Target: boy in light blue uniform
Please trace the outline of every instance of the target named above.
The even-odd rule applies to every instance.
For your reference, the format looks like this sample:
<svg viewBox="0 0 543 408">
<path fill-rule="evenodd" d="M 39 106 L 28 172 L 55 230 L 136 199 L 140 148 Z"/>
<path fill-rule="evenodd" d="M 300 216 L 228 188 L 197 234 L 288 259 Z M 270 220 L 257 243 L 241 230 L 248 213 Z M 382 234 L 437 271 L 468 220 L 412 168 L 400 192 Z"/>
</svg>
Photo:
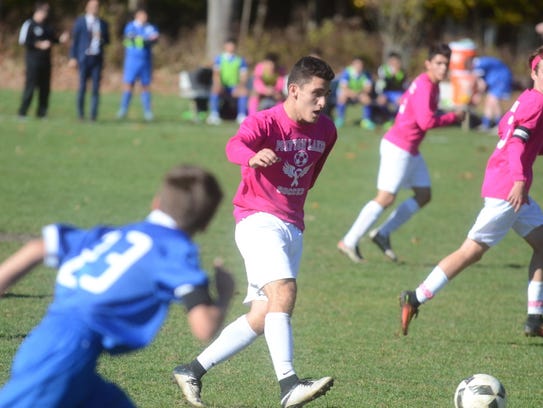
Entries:
<svg viewBox="0 0 543 408">
<path fill-rule="evenodd" d="M 145 120 L 149 121 L 153 119 L 153 115 L 151 107 L 151 98 L 150 87 L 152 76 L 152 47 L 157 41 L 159 37 L 159 33 L 156 27 L 148 22 L 148 13 L 143 9 L 138 9 L 135 13 L 134 20 L 128 23 L 124 30 L 124 37 L 125 55 L 123 79 L 123 93 L 121 101 L 121 105 L 117 117 L 122 119 L 126 116 L 130 103 L 135 83 L 139 79 L 142 87 L 141 100 L 143 107 Z"/>
<path fill-rule="evenodd" d="M 359 103 L 362 105 L 361 127 L 371 130 L 375 128 L 375 125 L 371 118 L 371 112 L 372 97 L 371 95 L 373 84 L 371 77 L 364 69 L 364 62 L 362 57 L 355 57 L 349 66 L 342 71 L 339 77 L 337 92 L 336 116 L 335 123 L 338 128 L 343 126 L 345 119 L 346 108 L 348 104 Z"/>
<path fill-rule="evenodd" d="M 150 343 L 163 323 L 171 302 L 182 302 L 188 310 L 188 321 L 194 335 L 201 340 L 209 340 L 221 325 L 233 290 L 233 281 L 230 274 L 217 262 L 216 269 L 217 303 L 213 303 L 208 291 L 208 278 L 199 265 L 198 249 L 190 238 L 194 233 L 204 230 L 214 213 L 222 197 L 221 189 L 213 176 L 200 168 L 192 166 L 176 166 L 166 174 L 162 187 L 152 203 L 154 209 L 144 221 L 119 227 L 99 226 L 86 230 L 59 224 L 46 226 L 43 230 L 43 238 L 30 241 L 0 265 L 0 293 L 42 261 L 48 266 L 58 268 L 54 298 L 43 320 L 24 340 L 14 359 L 10 379 L 0 391 L 0 407 L 20 408 L 51 407 L 134 407 L 129 397 L 117 386 L 104 380 L 96 371 L 97 359 L 102 352 L 116 354 L 138 349 Z"/>
<path fill-rule="evenodd" d="M 237 43 L 233 39 L 229 39 L 224 44 L 224 51 L 215 58 L 213 68 L 213 77 L 211 94 L 209 99 L 210 109 L 210 114 L 207 120 L 207 124 L 217 125 L 222 122 L 219 111 L 220 97 L 225 95 L 237 98 L 237 115 L 236 119 L 238 123 L 242 123 L 247 114 L 248 102 L 248 91 L 247 87 L 248 73 L 248 66 L 244 58 L 236 54 Z"/>
</svg>

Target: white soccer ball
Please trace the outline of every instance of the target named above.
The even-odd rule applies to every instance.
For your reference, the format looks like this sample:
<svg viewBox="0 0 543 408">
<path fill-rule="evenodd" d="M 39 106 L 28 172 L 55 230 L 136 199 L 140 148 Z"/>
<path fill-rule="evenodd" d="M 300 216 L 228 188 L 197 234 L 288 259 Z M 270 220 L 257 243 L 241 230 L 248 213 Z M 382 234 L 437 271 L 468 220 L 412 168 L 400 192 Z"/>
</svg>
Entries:
<svg viewBox="0 0 543 408">
<path fill-rule="evenodd" d="M 492 376 L 487 374 L 476 374 L 461 381 L 455 392 L 454 399 L 455 408 L 506 408 L 506 392 L 504 387 L 499 380 Z"/>
</svg>

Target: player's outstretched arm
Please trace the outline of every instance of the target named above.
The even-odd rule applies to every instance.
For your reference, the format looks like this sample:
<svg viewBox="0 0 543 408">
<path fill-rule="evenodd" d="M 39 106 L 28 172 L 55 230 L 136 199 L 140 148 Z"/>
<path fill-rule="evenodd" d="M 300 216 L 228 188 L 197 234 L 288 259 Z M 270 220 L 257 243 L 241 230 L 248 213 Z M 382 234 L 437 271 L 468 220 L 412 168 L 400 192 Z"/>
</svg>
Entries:
<svg viewBox="0 0 543 408">
<path fill-rule="evenodd" d="M 194 307 L 188 312 L 188 321 L 192 332 L 195 337 L 202 341 L 210 341 L 213 337 L 222 326 L 231 299 L 234 293 L 235 284 L 231 273 L 223 267 L 222 260 L 215 260 L 215 282 L 218 298 L 216 302 L 212 305 L 201 304 Z"/>
<path fill-rule="evenodd" d="M 35 239 L 25 244 L 24 246 L 0 264 L 0 295 L 4 294 L 7 289 L 20 278 L 32 270 L 32 268 L 43 261 L 45 254 L 45 246 L 42 239 Z"/>
</svg>

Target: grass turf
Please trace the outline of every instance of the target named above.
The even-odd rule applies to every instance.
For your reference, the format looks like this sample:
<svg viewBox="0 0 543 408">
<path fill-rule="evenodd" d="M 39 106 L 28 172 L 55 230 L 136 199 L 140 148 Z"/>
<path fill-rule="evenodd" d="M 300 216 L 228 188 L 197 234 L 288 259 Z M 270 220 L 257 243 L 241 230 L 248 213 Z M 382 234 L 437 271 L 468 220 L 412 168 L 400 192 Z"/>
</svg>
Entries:
<svg viewBox="0 0 543 408">
<path fill-rule="evenodd" d="M 422 310 L 406 338 L 399 335 L 397 294 L 403 289 L 414 288 L 440 259 L 460 245 L 482 204 L 479 193 L 485 163 L 497 140 L 492 136 L 453 128 L 430 131 L 422 149 L 433 177 L 433 202 L 391 237 L 402 262 L 393 265 L 364 237 L 360 246 L 368 261 L 365 265 L 354 265 L 334 249 L 337 241 L 349 227 L 363 204 L 374 196 L 378 162 L 378 149 L 382 130 L 365 131 L 353 126 L 345 126 L 322 174 L 307 200 L 305 246 L 299 281 L 299 296 L 293 319 L 295 342 L 295 367 L 301 376 L 333 375 L 337 382 L 328 395 L 310 404 L 315 407 L 451 407 L 454 390 L 461 379 L 479 371 L 499 377 L 508 391 L 509 407 L 541 407 L 543 398 L 540 382 L 542 340 L 523 337 L 522 326 L 525 316 L 527 267 L 531 251 L 512 232 L 478 264 L 464 272 Z M 216 173 L 227 196 L 208 232 L 195 238 L 201 246 L 203 266 L 210 267 L 213 258 L 220 254 L 237 276 L 238 290 L 228 321 L 246 310 L 241 304 L 245 289 L 243 265 L 234 243 L 230 200 L 239 182 L 239 168 L 227 162 L 223 146 L 237 128 L 232 122 L 214 128 L 180 120 L 187 102 L 173 96 L 154 96 L 156 121 L 143 123 L 137 99 L 128 120 L 120 122 L 114 119 L 120 95 L 103 94 L 99 122 L 82 124 L 75 119 L 75 94 L 53 93 L 49 119 L 20 121 L 15 114 L 20 94 L 0 89 L 1 171 L 0 255 L 3 259 L 29 237 L 38 235 L 43 224 L 60 221 L 88 227 L 98 223 L 123 224 L 144 217 L 163 172 L 178 162 L 199 163 Z M 189 335 L 183 309 L 173 306 L 169 319 L 152 345 L 145 350 L 120 357 L 102 357 L 98 370 L 124 388 L 139 407 L 183 407 L 180 392 L 170 379 L 173 366 L 192 359 L 203 347 Z M 263 338 L 239 355 L 213 369 L 204 379 L 203 399 L 212 407 L 278 407 L 278 389 Z M 0 383 L 7 379 L 13 355 L 26 334 L 39 321 L 52 297 L 54 272 L 41 267 L 12 288 L 0 302 Z M 532 197 L 542 203 L 541 164 L 536 163 Z M 400 193 L 398 200 L 408 197 L 408 191 Z"/>
</svg>

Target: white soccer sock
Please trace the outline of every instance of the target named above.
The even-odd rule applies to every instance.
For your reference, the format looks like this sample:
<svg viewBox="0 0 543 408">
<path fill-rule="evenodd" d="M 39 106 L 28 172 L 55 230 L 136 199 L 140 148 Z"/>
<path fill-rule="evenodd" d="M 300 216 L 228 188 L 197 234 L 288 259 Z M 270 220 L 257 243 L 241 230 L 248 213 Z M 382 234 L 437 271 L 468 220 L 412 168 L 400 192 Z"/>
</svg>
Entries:
<svg viewBox="0 0 543 408">
<path fill-rule="evenodd" d="M 537 281 L 529 281 L 527 293 L 528 299 L 528 314 L 543 314 L 543 282 Z"/>
<path fill-rule="evenodd" d="M 379 233 L 384 236 L 388 236 L 397 229 L 410 219 L 415 213 L 419 211 L 420 207 L 415 199 L 411 197 L 402 202 L 389 216 L 385 222 L 379 229 Z"/>
<path fill-rule="evenodd" d="M 343 239 L 343 242 L 349 247 L 354 247 L 358 245 L 360 238 L 366 234 L 371 227 L 377 220 L 384 210 L 384 209 L 380 204 L 373 200 L 371 200 L 363 207 L 354 223 Z"/>
<path fill-rule="evenodd" d="M 416 295 L 417 299 L 420 303 L 424 303 L 432 298 L 448 283 L 448 279 L 446 275 L 442 269 L 438 266 L 436 266 L 423 282 L 419 286 L 416 290 Z"/>
<path fill-rule="evenodd" d="M 293 338 L 290 317 L 288 313 L 274 312 L 266 314 L 264 333 L 276 375 L 279 381 L 295 374 L 293 366 Z"/>
<path fill-rule="evenodd" d="M 224 328 L 218 338 L 203 351 L 197 358 L 197 359 L 206 371 L 218 364 L 234 355 L 252 343 L 258 336 L 250 326 L 244 314 Z"/>
</svg>

